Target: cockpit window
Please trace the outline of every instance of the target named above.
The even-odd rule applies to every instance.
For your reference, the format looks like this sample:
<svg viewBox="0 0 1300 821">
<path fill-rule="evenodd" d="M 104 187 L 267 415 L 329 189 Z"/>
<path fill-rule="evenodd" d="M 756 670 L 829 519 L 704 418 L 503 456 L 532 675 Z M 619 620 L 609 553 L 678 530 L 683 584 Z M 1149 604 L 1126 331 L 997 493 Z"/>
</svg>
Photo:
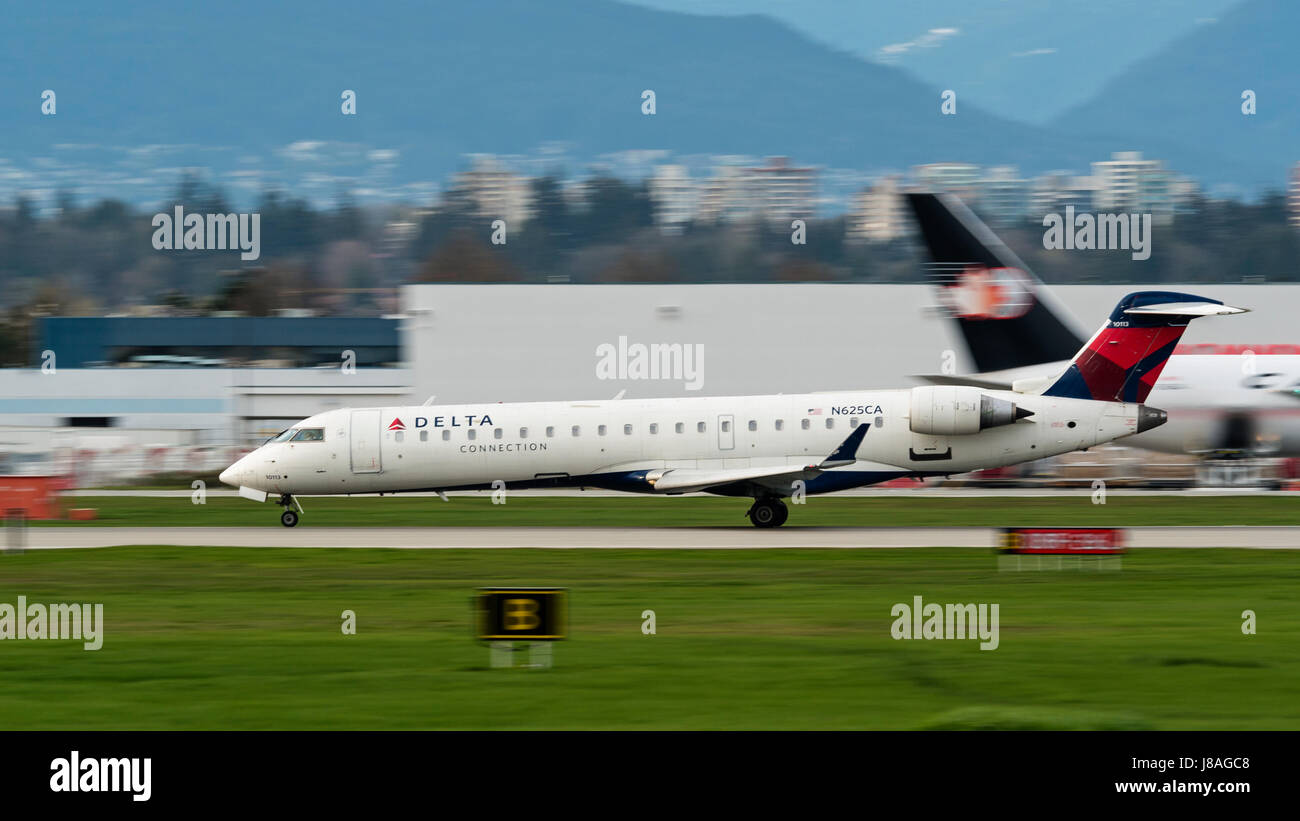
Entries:
<svg viewBox="0 0 1300 821">
<path fill-rule="evenodd" d="M 282 431 L 262 444 L 268 444 L 286 441 L 292 437 L 296 433 L 298 429 L 292 428 Z"/>
<path fill-rule="evenodd" d="M 295 436 L 293 436 L 292 441 L 299 442 L 324 441 L 324 435 L 323 428 L 309 428 L 307 429 L 300 429 Z"/>
</svg>

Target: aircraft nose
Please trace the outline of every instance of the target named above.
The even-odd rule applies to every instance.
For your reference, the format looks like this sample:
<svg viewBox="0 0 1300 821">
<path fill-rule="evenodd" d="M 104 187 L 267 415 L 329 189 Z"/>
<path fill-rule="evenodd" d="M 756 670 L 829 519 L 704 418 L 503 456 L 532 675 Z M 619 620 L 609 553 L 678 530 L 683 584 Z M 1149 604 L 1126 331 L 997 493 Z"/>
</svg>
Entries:
<svg viewBox="0 0 1300 821">
<path fill-rule="evenodd" d="M 238 488 L 241 484 L 240 478 L 246 471 L 246 465 L 245 464 L 247 457 L 243 457 L 221 472 L 218 477 L 220 482 Z"/>
</svg>

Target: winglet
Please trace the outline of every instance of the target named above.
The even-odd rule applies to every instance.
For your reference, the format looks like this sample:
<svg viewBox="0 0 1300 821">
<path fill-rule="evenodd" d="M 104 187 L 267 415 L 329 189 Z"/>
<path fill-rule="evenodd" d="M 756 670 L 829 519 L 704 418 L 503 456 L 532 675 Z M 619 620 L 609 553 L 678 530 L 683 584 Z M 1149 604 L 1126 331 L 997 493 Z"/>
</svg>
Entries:
<svg viewBox="0 0 1300 821">
<path fill-rule="evenodd" d="M 857 456 L 857 452 L 867 432 L 870 428 L 870 424 L 863 423 L 853 430 L 840 446 L 825 460 L 816 467 L 823 470 L 855 463 Z"/>
</svg>

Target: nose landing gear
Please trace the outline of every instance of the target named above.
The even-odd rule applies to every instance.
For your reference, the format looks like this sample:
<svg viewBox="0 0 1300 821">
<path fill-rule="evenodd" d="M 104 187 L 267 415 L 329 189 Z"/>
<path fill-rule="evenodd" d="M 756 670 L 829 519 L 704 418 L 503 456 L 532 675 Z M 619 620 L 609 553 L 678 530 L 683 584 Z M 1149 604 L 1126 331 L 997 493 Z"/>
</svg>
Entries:
<svg viewBox="0 0 1300 821">
<path fill-rule="evenodd" d="M 788 519 L 788 507 L 777 497 L 764 497 L 756 499 L 746 515 L 750 518 L 752 525 L 761 528 L 772 528 L 781 526 Z"/>
<path fill-rule="evenodd" d="M 302 508 L 295 498 L 290 494 L 282 494 L 276 504 L 284 508 L 280 518 L 282 525 L 286 527 L 294 527 L 299 521 Z M 298 510 L 294 511 L 292 506 L 296 506 Z"/>
</svg>

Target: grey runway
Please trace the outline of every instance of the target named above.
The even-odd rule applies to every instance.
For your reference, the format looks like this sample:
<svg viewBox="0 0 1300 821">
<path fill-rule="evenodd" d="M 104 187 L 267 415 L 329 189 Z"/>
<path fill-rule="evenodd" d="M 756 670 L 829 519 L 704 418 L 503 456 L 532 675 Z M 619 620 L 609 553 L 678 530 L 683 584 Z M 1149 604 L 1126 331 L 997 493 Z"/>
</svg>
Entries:
<svg viewBox="0 0 1300 821">
<path fill-rule="evenodd" d="M 1090 488 L 1043 487 L 968 487 L 964 488 L 920 486 L 899 488 L 871 486 L 835 492 L 827 498 L 856 497 L 967 499 L 973 498 L 1058 497 L 1090 497 L 1096 492 Z M 1107 489 L 1108 497 L 1218 497 L 1271 496 L 1300 498 L 1300 492 L 1295 491 L 1224 487 L 1214 488 L 1157 489 L 1113 487 Z M 712 497 L 707 493 L 688 493 L 677 496 L 632 493 L 594 489 L 561 488 L 547 489 L 513 490 L 512 494 L 524 498 L 610 498 L 656 500 L 670 503 L 681 497 Z M 187 488 L 170 490 L 150 489 L 79 489 L 64 491 L 62 495 L 72 497 L 190 498 L 195 491 Z M 236 489 L 210 488 L 206 490 L 207 498 L 240 498 Z M 492 491 L 450 491 L 447 495 L 453 498 L 482 498 Z M 405 497 L 437 498 L 438 494 L 431 492 L 409 492 L 391 495 Z M 300 499 L 330 498 L 303 494 Z M 374 497 L 378 494 L 357 494 L 354 498 Z"/>
<path fill-rule="evenodd" d="M 749 528 L 415 527 L 300 527 L 292 529 L 269 527 L 28 527 L 26 535 L 27 549 L 91 548 L 130 545 L 229 546 L 308 548 L 494 549 L 509 548 L 586 549 L 734 549 L 827 548 L 850 549 L 956 547 L 992 549 L 1000 536 L 994 528 L 835 528 L 793 527 L 769 530 Z M 1300 549 L 1300 527 L 1128 527 L 1128 546 L 1135 548 L 1203 548 L 1234 547 L 1266 549 Z"/>
</svg>

